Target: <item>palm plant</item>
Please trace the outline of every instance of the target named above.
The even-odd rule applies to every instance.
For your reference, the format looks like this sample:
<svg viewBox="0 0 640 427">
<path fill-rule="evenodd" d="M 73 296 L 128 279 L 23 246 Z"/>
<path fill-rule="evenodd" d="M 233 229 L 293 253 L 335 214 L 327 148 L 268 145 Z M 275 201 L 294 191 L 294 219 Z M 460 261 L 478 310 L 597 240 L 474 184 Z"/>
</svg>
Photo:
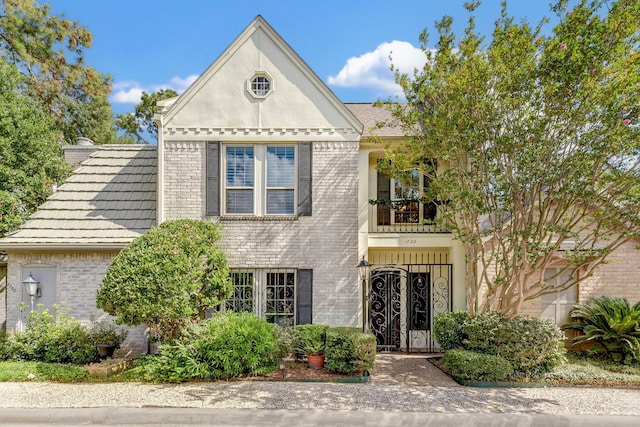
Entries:
<svg viewBox="0 0 640 427">
<path fill-rule="evenodd" d="M 564 326 L 564 329 L 571 329 L 580 331 L 584 334 L 573 339 L 574 344 L 587 343 L 593 344 L 588 351 L 592 354 L 606 356 L 618 362 L 629 363 L 640 360 L 640 301 L 632 306 L 626 298 L 601 296 L 588 299 L 585 303 L 575 305 L 571 312 L 571 317 L 576 321 Z"/>
</svg>

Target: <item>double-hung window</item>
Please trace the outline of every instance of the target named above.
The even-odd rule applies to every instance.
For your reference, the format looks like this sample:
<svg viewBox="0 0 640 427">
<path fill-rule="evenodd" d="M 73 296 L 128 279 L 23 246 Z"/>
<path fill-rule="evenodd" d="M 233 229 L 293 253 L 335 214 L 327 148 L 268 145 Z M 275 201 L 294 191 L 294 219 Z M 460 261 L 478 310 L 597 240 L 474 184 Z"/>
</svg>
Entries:
<svg viewBox="0 0 640 427">
<path fill-rule="evenodd" d="M 224 213 L 231 215 L 239 214 L 260 216 L 269 215 L 296 215 L 297 150 L 295 145 L 224 145 L 225 176 L 224 185 Z"/>
</svg>

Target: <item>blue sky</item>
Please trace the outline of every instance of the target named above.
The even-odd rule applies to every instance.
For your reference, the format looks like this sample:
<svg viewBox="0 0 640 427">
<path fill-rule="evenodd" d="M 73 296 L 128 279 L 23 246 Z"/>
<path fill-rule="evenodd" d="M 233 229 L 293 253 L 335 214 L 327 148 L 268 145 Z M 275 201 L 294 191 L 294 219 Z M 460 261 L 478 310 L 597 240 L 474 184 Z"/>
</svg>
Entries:
<svg viewBox="0 0 640 427">
<path fill-rule="evenodd" d="M 262 15 L 343 102 L 368 102 L 393 96 L 397 92 L 389 66 L 388 56 L 391 51 L 395 62 L 408 72 L 423 62 L 425 57 L 420 53 L 418 37 L 426 27 L 431 35 L 430 48 L 437 41 L 434 23 L 444 15 L 453 15 L 455 32 L 460 35 L 467 23 L 467 14 L 463 6 L 464 0 L 367 0 L 324 0 L 320 2 L 297 0 L 186 0 L 178 1 L 146 0 L 50 0 L 51 14 L 65 14 L 67 19 L 78 21 L 93 33 L 94 45 L 86 52 L 86 62 L 102 73 L 113 76 L 113 92 L 110 100 L 116 113 L 132 112 L 142 91 L 151 92 L 163 88 L 171 88 L 181 93 L 205 70 L 257 15 Z M 518 20 L 523 19 L 535 24 L 545 15 L 549 16 L 548 5 L 550 0 L 510 0 L 507 8 Z M 489 34 L 500 12 L 500 0 L 485 0 L 476 13 L 478 29 Z"/>
</svg>

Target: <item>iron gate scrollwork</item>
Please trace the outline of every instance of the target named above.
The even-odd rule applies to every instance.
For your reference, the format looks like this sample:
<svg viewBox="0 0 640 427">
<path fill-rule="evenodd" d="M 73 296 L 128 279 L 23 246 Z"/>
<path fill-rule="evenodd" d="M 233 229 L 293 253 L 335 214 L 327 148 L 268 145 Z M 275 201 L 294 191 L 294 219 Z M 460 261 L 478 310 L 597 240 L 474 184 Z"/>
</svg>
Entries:
<svg viewBox="0 0 640 427">
<path fill-rule="evenodd" d="M 431 333 L 433 326 L 433 319 L 437 314 L 451 311 L 452 305 L 451 279 L 452 264 L 440 265 L 376 266 L 371 270 L 369 293 L 369 328 L 376 337 L 379 351 L 433 351 L 436 345 Z"/>
</svg>

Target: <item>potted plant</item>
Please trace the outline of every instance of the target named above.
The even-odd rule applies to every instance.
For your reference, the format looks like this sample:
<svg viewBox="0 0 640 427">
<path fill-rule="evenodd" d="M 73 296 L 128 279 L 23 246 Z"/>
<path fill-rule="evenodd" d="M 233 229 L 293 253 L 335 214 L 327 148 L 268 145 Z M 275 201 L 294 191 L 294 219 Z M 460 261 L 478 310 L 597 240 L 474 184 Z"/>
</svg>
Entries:
<svg viewBox="0 0 640 427">
<path fill-rule="evenodd" d="M 102 359 L 113 356 L 114 351 L 120 347 L 128 335 L 128 331 L 124 330 L 118 331 L 113 323 L 101 322 L 94 322 L 91 329 L 91 335 L 92 341 L 95 345 L 99 353 L 100 358 Z"/>
<path fill-rule="evenodd" d="M 326 344 L 326 332 L 329 326 L 323 325 L 306 324 L 308 325 L 299 325 L 295 327 L 294 332 L 296 343 L 296 350 L 305 355 L 307 359 L 308 366 L 313 369 L 322 369 L 324 365 L 325 350 Z"/>
</svg>

